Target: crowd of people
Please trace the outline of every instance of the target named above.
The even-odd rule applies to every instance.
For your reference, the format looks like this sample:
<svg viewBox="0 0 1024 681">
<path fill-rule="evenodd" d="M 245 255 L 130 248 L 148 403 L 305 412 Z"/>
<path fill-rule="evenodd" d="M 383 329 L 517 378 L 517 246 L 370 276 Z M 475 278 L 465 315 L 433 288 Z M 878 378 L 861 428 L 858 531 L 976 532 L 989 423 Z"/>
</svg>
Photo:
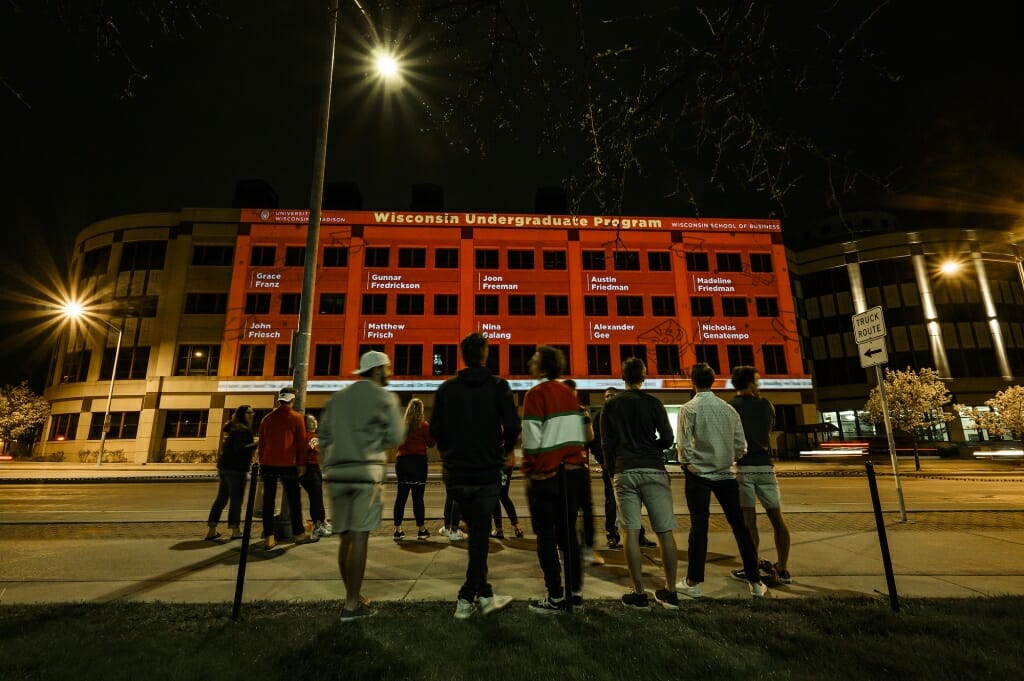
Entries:
<svg viewBox="0 0 1024 681">
<path fill-rule="evenodd" d="M 278 406 L 253 430 L 251 407 L 239 407 L 225 428 L 218 465 L 220 485 L 209 515 L 207 540 L 221 537 L 216 528 L 226 504 L 232 539 L 240 537 L 240 512 L 247 472 L 255 453 L 263 486 L 263 547 L 276 546 L 274 512 L 277 485 L 281 484 L 294 541 L 302 545 L 339 533 L 338 567 L 345 589 L 342 623 L 370 617 L 375 612 L 361 592 L 366 567 L 369 533 L 379 528 L 383 515 L 382 488 L 390 451 L 395 451 L 396 497 L 393 510 L 393 540 L 404 541 L 405 506 L 411 494 L 418 541 L 430 539 L 423 503 L 429 448 L 440 451 L 446 496 L 443 535 L 468 544 L 465 580 L 456 595 L 455 619 L 491 614 L 506 607 L 513 598 L 496 594 L 488 580 L 489 538 L 504 538 L 502 507 L 517 538 L 524 536 L 514 504 L 508 495 L 516 444 L 521 442 L 521 465 L 545 595 L 527 606 L 532 613 L 558 614 L 583 608 L 583 567 L 605 562 L 595 551 L 590 458 L 600 465 L 604 491 L 605 530 L 608 549 L 622 546 L 633 588 L 620 599 L 625 607 L 644 611 L 653 607 L 643 579 L 641 548 L 660 547 L 664 584 L 653 592 L 653 601 L 668 609 L 678 609 L 681 597 L 702 598 L 712 494 L 722 507 L 743 562 L 731 575 L 748 584 L 752 598 L 767 596 L 766 580 L 789 584 L 789 532 L 782 514 L 777 480 L 771 462 L 770 433 L 774 425 L 774 407 L 758 393 L 756 369 L 736 366 L 731 377 L 737 395 L 728 403 L 711 392 L 716 376 L 709 364 L 696 364 L 690 372 L 694 396 L 680 407 L 674 432 L 663 403 L 643 389 L 647 369 L 641 358 L 628 358 L 622 365 L 623 390 L 607 389 L 603 406 L 592 413 L 578 402 L 575 381 L 561 378 L 567 365 L 560 349 L 540 344 L 527 364 L 536 384 L 524 395 L 520 414 L 508 383 L 487 369 L 488 341 L 482 333 L 470 333 L 459 344 L 464 368 L 437 389 L 429 422 L 421 399 L 411 398 L 403 414 L 396 394 L 386 390 L 392 372 L 389 355 L 375 350 L 362 354 L 354 382 L 330 396 L 319 423 L 292 410 L 295 391 L 286 387 L 278 394 Z M 676 519 L 667 462 L 674 450 L 682 469 L 690 521 L 686 575 L 677 581 Z M 774 530 L 777 561 L 759 560 L 756 503 L 761 502 Z M 311 524 L 303 523 L 300 487 L 308 492 Z M 648 537 L 640 519 L 645 508 L 656 543 Z M 328 492 L 332 523 L 327 523 L 322 484 Z M 582 515 L 582 538 L 576 529 Z"/>
</svg>

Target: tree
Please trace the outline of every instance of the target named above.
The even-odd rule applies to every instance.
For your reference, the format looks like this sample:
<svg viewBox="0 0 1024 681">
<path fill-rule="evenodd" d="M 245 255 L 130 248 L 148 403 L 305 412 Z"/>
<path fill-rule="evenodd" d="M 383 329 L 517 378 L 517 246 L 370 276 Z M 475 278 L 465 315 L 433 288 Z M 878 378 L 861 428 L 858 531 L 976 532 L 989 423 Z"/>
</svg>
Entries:
<svg viewBox="0 0 1024 681">
<path fill-rule="evenodd" d="M 937 373 L 931 368 L 922 368 L 916 373 L 909 367 L 904 371 L 886 369 L 884 383 L 890 420 L 893 429 L 913 438 L 915 469 L 920 470 L 918 439 L 922 431 L 951 420 L 953 415 L 942 410 L 942 406 L 951 402 L 951 395 Z M 864 408 L 872 422 L 879 424 L 885 423 L 879 386 L 874 386 Z"/>
<path fill-rule="evenodd" d="M 956 405 L 958 410 L 974 419 L 977 425 L 992 434 L 998 436 L 1008 432 L 1017 440 L 1024 439 L 1024 387 L 1016 385 L 999 392 L 991 399 L 986 401 L 985 405 L 990 407 L 991 411 L 980 411 L 975 408 Z"/>
<path fill-rule="evenodd" d="M 0 390 L 0 436 L 5 452 L 9 442 L 15 441 L 34 429 L 42 427 L 50 413 L 50 404 L 45 398 L 32 392 L 28 386 L 28 382 L 24 381 L 18 386 L 5 385 Z"/>
</svg>

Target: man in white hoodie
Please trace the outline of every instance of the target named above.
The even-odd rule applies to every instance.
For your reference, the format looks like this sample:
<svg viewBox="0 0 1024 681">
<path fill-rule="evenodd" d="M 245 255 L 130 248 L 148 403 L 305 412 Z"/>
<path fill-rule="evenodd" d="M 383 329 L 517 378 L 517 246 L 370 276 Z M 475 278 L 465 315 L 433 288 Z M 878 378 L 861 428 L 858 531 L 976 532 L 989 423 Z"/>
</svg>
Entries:
<svg viewBox="0 0 1024 681">
<path fill-rule="evenodd" d="M 405 426 L 396 394 L 384 390 L 392 373 L 390 358 L 384 352 L 371 351 L 361 355 L 359 368 L 354 372 L 362 378 L 331 396 L 321 416 L 319 439 L 325 479 L 332 506 L 332 519 L 335 533 L 341 536 L 338 557 L 339 570 L 346 589 L 346 601 L 340 617 L 342 623 L 357 620 L 376 614 L 362 599 L 360 593 L 366 566 L 369 533 L 380 526 L 382 510 L 382 488 L 387 460 L 386 450 L 398 446 L 404 438 Z"/>
</svg>

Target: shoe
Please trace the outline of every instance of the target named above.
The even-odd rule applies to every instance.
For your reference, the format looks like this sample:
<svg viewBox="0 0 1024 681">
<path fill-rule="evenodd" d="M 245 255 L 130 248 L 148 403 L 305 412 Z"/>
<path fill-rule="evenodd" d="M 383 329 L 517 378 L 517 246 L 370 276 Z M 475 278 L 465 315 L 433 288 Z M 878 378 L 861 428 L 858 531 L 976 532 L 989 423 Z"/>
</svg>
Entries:
<svg viewBox="0 0 1024 681">
<path fill-rule="evenodd" d="M 730 570 L 730 574 L 732 578 L 738 581 L 748 582 L 749 581 L 746 576 L 746 573 L 744 569 Z"/>
<path fill-rule="evenodd" d="M 749 582 L 749 588 L 752 598 L 762 598 L 768 596 L 769 590 L 762 582 L 758 581 L 759 582 Z"/>
<path fill-rule="evenodd" d="M 457 529 L 449 533 L 448 537 L 450 542 L 455 542 L 460 541 L 466 539 L 466 535 L 460 530 Z"/>
<path fill-rule="evenodd" d="M 306 544 L 315 543 L 319 541 L 319 537 L 313 534 L 306 532 L 302 533 L 294 537 L 294 544 Z"/>
<path fill-rule="evenodd" d="M 481 614 L 485 616 L 498 611 L 509 605 L 515 599 L 510 596 L 503 596 L 493 595 L 490 597 L 477 597 L 478 608 Z"/>
<path fill-rule="evenodd" d="M 339 618 L 340 622 L 345 623 L 368 618 L 376 615 L 376 611 L 361 603 L 359 607 L 355 610 L 342 610 Z"/>
<path fill-rule="evenodd" d="M 271 535 L 267 535 L 264 541 L 264 549 L 269 550 L 273 549 L 277 544 L 277 540 L 273 534 L 269 534 Z"/>
<path fill-rule="evenodd" d="M 222 536 L 221 533 L 217 532 L 211 528 L 211 529 L 203 540 L 210 541 L 215 541 Z"/>
<path fill-rule="evenodd" d="M 565 613 L 567 608 L 567 603 L 564 597 L 560 599 L 553 599 L 548 596 L 538 601 L 530 603 L 528 607 L 531 612 L 539 614 L 557 615 Z"/>
<path fill-rule="evenodd" d="M 583 600 L 582 596 L 582 592 L 574 592 L 571 596 L 571 601 L 570 601 L 573 612 L 582 612 L 584 608 Z"/>
<path fill-rule="evenodd" d="M 399 530 L 394 532 L 393 539 L 395 542 L 399 542 L 403 540 L 405 535 L 404 531 Z"/>
<path fill-rule="evenodd" d="M 678 609 L 679 607 L 678 593 L 675 591 L 669 591 L 666 589 L 659 589 L 655 591 L 655 598 L 665 609 Z"/>
<path fill-rule="evenodd" d="M 636 593 L 634 590 L 625 594 L 621 597 L 621 601 L 624 606 L 631 609 L 649 611 L 650 609 L 649 599 L 646 593 Z"/>
<path fill-rule="evenodd" d="M 703 597 L 702 586 L 700 583 L 693 585 L 688 585 L 686 581 L 684 580 L 677 582 L 676 587 L 677 593 L 694 599 Z"/>
<path fill-rule="evenodd" d="M 657 543 L 645 537 L 641 537 L 639 541 L 640 548 L 655 548 L 659 545 Z"/>
<path fill-rule="evenodd" d="M 621 545 L 621 537 L 617 534 L 607 534 L 607 549 L 618 549 Z"/>
<path fill-rule="evenodd" d="M 429 539 L 431 535 L 430 531 L 425 528 L 417 531 L 417 539 L 425 541 Z"/>
<path fill-rule="evenodd" d="M 453 618 L 461 620 L 469 619 L 477 609 L 475 603 L 459 598 L 456 607 Z"/>
<path fill-rule="evenodd" d="M 243 538 L 243 534 L 238 527 L 231 528 L 231 533 L 229 539 L 234 540 Z"/>
<path fill-rule="evenodd" d="M 498 529 L 493 531 L 492 531 L 490 536 L 497 539 L 502 540 L 506 538 L 502 529 Z"/>
<path fill-rule="evenodd" d="M 592 547 L 584 547 L 582 551 L 582 559 L 584 563 L 594 566 L 604 565 L 605 561 L 603 557 L 596 553 Z"/>
<path fill-rule="evenodd" d="M 450 534 L 449 529 L 447 526 L 443 526 L 438 530 L 438 534 L 442 536 L 447 536 Z"/>
<path fill-rule="evenodd" d="M 514 534 L 517 539 L 520 539 L 524 537 L 524 533 L 518 524 L 513 525 L 514 530 Z"/>
<path fill-rule="evenodd" d="M 790 572 L 787 570 L 778 570 L 777 564 L 776 566 L 773 566 L 778 581 L 782 584 L 788 585 L 792 583 L 792 578 Z"/>
<path fill-rule="evenodd" d="M 333 535 L 333 528 L 328 522 L 324 521 L 320 521 L 316 526 L 314 532 L 317 536 L 321 537 L 325 537 Z"/>
</svg>

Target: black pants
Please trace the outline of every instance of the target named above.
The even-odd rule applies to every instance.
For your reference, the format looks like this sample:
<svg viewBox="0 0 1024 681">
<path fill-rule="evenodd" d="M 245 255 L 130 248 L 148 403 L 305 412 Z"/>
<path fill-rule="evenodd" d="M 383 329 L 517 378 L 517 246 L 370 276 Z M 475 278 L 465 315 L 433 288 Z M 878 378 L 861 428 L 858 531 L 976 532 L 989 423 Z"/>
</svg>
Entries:
<svg viewBox="0 0 1024 681">
<path fill-rule="evenodd" d="M 222 469 L 218 469 L 219 483 L 218 492 L 208 517 L 208 527 L 215 527 L 218 523 L 225 505 L 228 504 L 228 526 L 237 529 L 240 525 L 242 501 L 246 484 L 247 471 L 242 471 Z"/>
<path fill-rule="evenodd" d="M 326 521 L 326 516 L 323 495 L 323 480 L 321 468 L 318 464 L 308 464 L 302 477 L 298 478 L 301 486 L 306 492 L 309 499 L 310 512 L 311 518 L 314 523 L 320 523 Z"/>
<path fill-rule="evenodd" d="M 493 597 L 492 587 L 487 580 L 488 569 L 489 531 L 492 516 L 500 495 L 501 485 L 496 470 L 494 483 L 483 485 L 466 485 L 448 484 L 447 489 L 448 497 L 457 504 L 468 527 L 468 563 L 465 582 L 459 591 L 458 598 L 470 601 L 477 597 Z"/>
<path fill-rule="evenodd" d="M 582 590 L 582 569 L 579 542 L 575 528 L 587 472 L 582 468 L 563 471 L 557 476 L 544 480 L 529 480 L 528 493 L 533 530 L 537 541 L 537 553 L 549 597 L 563 598 L 562 569 L 558 553 L 559 548 L 563 551 L 569 564 L 570 580 L 569 589 L 574 593 Z M 563 474 L 565 478 L 565 490 L 563 494 Z"/>
<path fill-rule="evenodd" d="M 582 495 L 580 503 L 583 525 L 583 545 L 591 549 L 594 544 L 594 521 L 591 482 L 589 470 L 585 472 L 585 481 L 581 488 Z"/>
<path fill-rule="evenodd" d="M 604 490 L 605 528 L 607 535 L 619 536 L 619 532 L 617 526 L 617 509 L 612 482 L 612 473 L 606 468 L 602 467 L 602 478 Z"/>
<path fill-rule="evenodd" d="M 424 497 L 428 471 L 427 455 L 407 454 L 396 458 L 396 476 L 398 484 L 393 514 L 395 526 L 401 526 L 404 520 L 404 513 L 407 500 L 411 492 L 413 504 L 413 512 L 417 526 L 423 526 L 425 522 L 425 516 Z"/>
<path fill-rule="evenodd" d="M 297 471 L 297 467 L 281 467 L 260 465 L 260 473 L 264 485 L 263 508 L 263 526 L 264 536 L 274 535 L 274 512 L 278 481 L 279 479 L 284 490 L 285 501 L 288 505 L 293 535 L 300 535 L 305 531 L 301 506 L 300 490 Z"/>
<path fill-rule="evenodd" d="M 502 507 L 509 518 L 510 523 L 514 526 L 518 524 L 518 519 L 517 510 L 514 503 L 509 496 L 512 468 L 506 468 L 500 493 L 499 500 L 500 504 L 495 506 L 493 516 L 494 528 L 498 530 L 502 530 Z"/>
<path fill-rule="evenodd" d="M 720 480 L 712 480 L 692 474 L 685 469 L 685 494 L 691 522 L 688 543 L 688 554 L 687 577 L 691 582 L 700 583 L 704 581 L 704 573 L 707 550 L 711 495 L 715 496 L 722 508 L 731 528 L 742 558 L 744 571 L 750 581 L 757 582 L 759 578 L 756 554 L 750 534 L 745 526 L 740 504 L 738 483 L 735 478 Z"/>
<path fill-rule="evenodd" d="M 457 530 L 461 519 L 461 510 L 458 504 L 450 492 L 446 492 L 443 514 L 444 527 L 448 528 L 451 531 Z"/>
</svg>

